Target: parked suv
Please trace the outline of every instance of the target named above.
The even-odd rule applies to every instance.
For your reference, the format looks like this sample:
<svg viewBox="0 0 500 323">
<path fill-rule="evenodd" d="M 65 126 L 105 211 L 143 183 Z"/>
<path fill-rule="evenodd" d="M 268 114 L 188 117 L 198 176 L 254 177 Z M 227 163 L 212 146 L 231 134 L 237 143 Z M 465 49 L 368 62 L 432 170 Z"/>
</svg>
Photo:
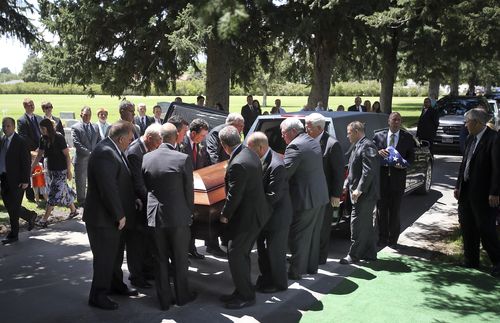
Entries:
<svg viewBox="0 0 500 323">
<path fill-rule="evenodd" d="M 487 108 L 491 117 L 495 119 L 495 125 L 498 125 L 498 115 L 496 115 L 485 97 L 479 96 L 446 96 L 436 102 L 436 106 L 439 116 L 439 124 L 436 135 L 434 139 L 434 143 L 435 147 L 448 148 L 459 150 L 460 137 L 460 133 L 464 123 L 464 114 L 471 109 L 475 108 L 481 104 Z"/>
</svg>

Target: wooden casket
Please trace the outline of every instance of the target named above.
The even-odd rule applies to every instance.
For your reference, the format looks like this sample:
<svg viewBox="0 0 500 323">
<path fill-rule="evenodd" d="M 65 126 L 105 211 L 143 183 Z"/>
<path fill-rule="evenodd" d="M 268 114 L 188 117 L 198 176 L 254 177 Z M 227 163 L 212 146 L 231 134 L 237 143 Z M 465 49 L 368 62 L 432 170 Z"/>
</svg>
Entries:
<svg viewBox="0 0 500 323">
<path fill-rule="evenodd" d="M 220 235 L 224 226 L 219 221 L 221 211 L 225 201 L 226 196 L 224 179 L 227 165 L 227 161 L 226 161 L 194 171 L 193 175 L 194 185 L 194 201 L 195 205 L 194 214 L 194 220 L 191 229 L 195 238 L 206 240 Z"/>
</svg>

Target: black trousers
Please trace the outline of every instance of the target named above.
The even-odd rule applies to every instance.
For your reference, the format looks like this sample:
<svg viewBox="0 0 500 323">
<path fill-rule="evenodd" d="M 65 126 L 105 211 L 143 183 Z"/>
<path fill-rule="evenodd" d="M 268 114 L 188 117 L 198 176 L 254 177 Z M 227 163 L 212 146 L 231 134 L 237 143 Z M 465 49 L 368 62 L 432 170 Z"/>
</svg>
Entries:
<svg viewBox="0 0 500 323">
<path fill-rule="evenodd" d="M 406 183 L 406 170 L 403 170 L 392 167 L 381 167 L 380 186 L 381 197 L 377 204 L 377 220 L 379 232 L 379 241 L 390 244 L 396 244 L 398 240 L 401 231 L 400 222 L 400 209 Z"/>
<path fill-rule="evenodd" d="M 260 231 L 260 229 L 256 223 L 252 224 L 246 231 L 233 233 L 233 239 L 228 241 L 228 260 L 233 282 L 234 283 L 236 292 L 239 298 L 246 301 L 255 299 L 255 291 L 251 279 L 251 268 L 250 253 L 252 248 L 256 241 Z"/>
<path fill-rule="evenodd" d="M 127 262 L 130 275 L 129 280 L 133 282 L 136 281 L 145 281 L 145 274 L 151 273 L 153 264 L 151 260 L 153 256 L 154 242 L 154 238 L 151 231 L 146 226 L 139 226 L 134 228 L 126 229 L 124 233 L 125 235 L 125 244 L 127 252 Z"/>
<path fill-rule="evenodd" d="M 92 225 L 86 224 L 86 228 L 93 257 L 93 278 L 89 298 L 93 300 L 97 299 L 102 294 L 107 294 L 111 289 L 122 290 L 127 287 L 123 282 L 123 274 L 121 267 L 123 261 L 124 241 L 122 234 L 117 228 L 107 227 L 97 227 Z"/>
<path fill-rule="evenodd" d="M 157 295 L 162 308 L 168 308 L 171 302 L 172 296 L 170 287 L 168 266 L 170 258 L 175 271 L 174 278 L 174 285 L 176 301 L 177 305 L 182 305 L 188 302 L 191 297 L 188 286 L 188 248 L 191 235 L 189 226 L 182 227 L 154 228 L 154 237 L 156 246 L 155 251 L 156 266 L 155 277 Z"/>
<path fill-rule="evenodd" d="M 277 289 L 284 290 L 288 288 L 287 280 L 286 253 L 289 227 L 278 229 L 263 229 L 259 235 L 257 240 L 258 262 L 261 275 L 258 277 L 258 285 L 265 287 L 276 287 Z"/>
<path fill-rule="evenodd" d="M 13 238 L 18 237 L 19 229 L 19 217 L 28 222 L 33 214 L 28 210 L 22 206 L 21 206 L 24 194 L 24 190 L 18 187 L 10 187 L 4 175 L 0 177 L 1 194 L 3 201 L 8 213 L 11 227 L 11 230 L 8 236 Z"/>
<path fill-rule="evenodd" d="M 330 243 L 331 227 L 333 219 L 333 213 L 335 212 L 339 213 L 338 208 L 334 209 L 330 202 L 324 208 L 324 215 L 322 227 L 321 229 L 320 244 L 319 263 L 325 263 L 327 259 L 329 251 Z"/>
<path fill-rule="evenodd" d="M 366 260 L 376 259 L 377 255 L 376 246 L 376 240 L 373 222 L 373 216 L 376 200 L 372 198 L 366 198 L 366 196 L 361 195 L 356 203 L 352 206 L 350 229 L 351 227 L 351 245 L 348 254 L 355 259 L 368 259 Z"/>
<path fill-rule="evenodd" d="M 488 201 L 487 197 L 480 203 L 469 198 L 468 190 L 473 189 L 464 184 L 461 189 L 461 195 L 466 197 L 460 199 L 458 208 L 459 214 L 459 219 L 460 227 L 463 239 L 464 249 L 464 259 L 466 264 L 475 267 L 479 266 L 480 256 L 480 242 L 487 253 L 493 265 L 500 265 L 500 245 L 496 230 L 496 215 L 497 209 L 489 207 Z"/>
</svg>

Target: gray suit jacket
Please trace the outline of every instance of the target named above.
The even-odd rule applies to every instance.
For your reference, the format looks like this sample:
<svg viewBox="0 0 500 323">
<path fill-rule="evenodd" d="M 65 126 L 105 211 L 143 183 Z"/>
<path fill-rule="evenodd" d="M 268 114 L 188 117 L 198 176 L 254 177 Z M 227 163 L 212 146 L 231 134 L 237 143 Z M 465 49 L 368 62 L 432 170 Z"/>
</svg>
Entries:
<svg viewBox="0 0 500 323">
<path fill-rule="evenodd" d="M 221 124 L 221 125 L 214 127 L 209 133 L 206 140 L 207 146 L 207 151 L 210 157 L 211 164 L 215 164 L 229 159 L 229 155 L 225 152 L 221 144 L 219 137 L 219 133 L 227 124 Z"/>
<path fill-rule="evenodd" d="M 380 177 L 380 165 L 377 148 L 373 142 L 364 136 L 353 148 L 349 161 L 349 171 L 347 183 L 350 193 L 357 189 L 363 193 L 359 198 L 379 200 L 380 196 L 379 175 Z"/>
<path fill-rule="evenodd" d="M 153 227 L 178 227 L 190 225 L 192 221 L 191 216 L 193 214 L 194 206 L 193 169 L 191 160 L 189 156 L 183 153 L 176 151 L 171 145 L 163 143 L 158 149 L 143 156 L 142 171 L 143 179 L 148 192 L 147 211 L 148 226 Z"/>
<path fill-rule="evenodd" d="M 331 197 L 339 197 L 341 196 L 344 180 L 344 174 L 345 164 L 343 156 L 344 156 L 340 143 L 325 131 L 320 140 L 320 144 L 323 155 L 323 165 L 325 176 L 327 182 L 329 195 Z"/>
<path fill-rule="evenodd" d="M 87 134 L 84 127 L 84 123 L 81 121 L 71 127 L 71 134 L 74 146 L 76 150 L 74 161 L 75 164 L 87 162 L 90 155 L 97 145 L 102 139 L 99 132 L 98 125 L 90 123 L 90 127 L 91 133 L 90 138 Z"/>
<path fill-rule="evenodd" d="M 83 221 L 90 225 L 101 227 L 117 227 L 119 221 L 124 215 L 126 218 L 126 227 L 131 227 L 135 226 L 135 195 L 133 190 L 132 179 L 128 169 L 120 157 L 120 153 L 116 148 L 109 137 L 100 142 L 93 151 L 90 157 L 88 167 L 88 189 L 83 216 Z"/>
<path fill-rule="evenodd" d="M 328 189 L 323 168 L 322 152 L 319 144 L 307 134 L 303 133 L 297 136 L 286 148 L 284 156 L 284 162 L 287 169 L 289 179 L 290 191 L 294 211 L 306 210 L 323 206 L 329 202 Z"/>
</svg>

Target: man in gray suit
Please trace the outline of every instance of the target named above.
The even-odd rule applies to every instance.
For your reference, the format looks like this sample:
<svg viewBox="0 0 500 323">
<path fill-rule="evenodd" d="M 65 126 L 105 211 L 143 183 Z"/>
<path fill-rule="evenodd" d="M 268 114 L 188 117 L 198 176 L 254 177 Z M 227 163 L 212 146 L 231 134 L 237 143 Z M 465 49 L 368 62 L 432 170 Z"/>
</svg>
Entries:
<svg viewBox="0 0 500 323">
<path fill-rule="evenodd" d="M 88 161 L 91 153 L 95 148 L 97 144 L 102 140 L 97 125 L 90 122 L 91 118 L 91 108 L 85 105 L 81 110 L 81 121 L 73 125 L 71 129 L 71 134 L 75 150 L 75 156 L 73 161 L 75 173 L 75 180 L 78 204 L 83 207 L 85 203 L 87 180 L 87 171 Z"/>
<path fill-rule="evenodd" d="M 238 129 L 241 135 L 244 128 L 244 119 L 241 114 L 237 113 L 230 113 L 226 118 L 225 124 L 220 125 L 213 128 L 208 135 L 206 140 L 207 144 L 207 151 L 210 157 L 211 163 L 215 164 L 229 159 L 229 157 L 224 150 L 220 142 L 219 135 L 219 131 L 229 125 L 233 126 Z"/>
<path fill-rule="evenodd" d="M 197 295 L 189 292 L 188 279 L 188 246 L 190 238 L 190 227 L 194 206 L 193 171 L 191 159 L 188 155 L 175 150 L 174 146 L 177 136 L 177 129 L 173 124 L 167 123 L 162 126 L 161 134 L 163 142 L 158 149 L 144 156 L 142 168 L 144 183 L 148 191 L 147 213 L 148 225 L 154 228 L 154 237 L 156 244 L 157 269 L 155 275 L 157 293 L 162 310 L 168 310 L 171 303 L 171 294 L 168 269 L 168 255 L 170 255 L 175 270 L 174 275 L 174 282 L 176 301 L 177 305 L 183 305 L 193 300 Z"/>
<path fill-rule="evenodd" d="M 124 244 L 121 230 L 132 221 L 135 216 L 135 196 L 129 168 L 125 157 L 123 153 L 131 142 L 133 137 L 133 125 L 129 122 L 119 121 L 111 126 L 108 137 L 98 144 L 89 158 L 88 167 L 88 188 L 87 201 L 82 218 L 85 223 L 93 257 L 93 276 L 88 305 L 109 310 L 118 309 L 118 304 L 108 297 L 109 292 L 129 296 L 138 296 L 137 291 L 129 288 L 123 282 L 123 273 L 121 268 L 123 260 Z"/>
<path fill-rule="evenodd" d="M 324 174 L 321 148 L 318 142 L 305 133 L 303 123 L 297 118 L 287 118 L 280 125 L 282 137 L 287 145 L 284 156 L 284 162 L 288 173 L 292 203 L 294 212 L 290 231 L 289 244 L 291 256 L 288 274 L 289 279 L 297 280 L 301 279 L 301 275 L 306 273 L 311 274 L 317 273 L 319 262 L 320 233 L 322 223 L 324 206 L 329 202 L 327 185 Z"/>
<path fill-rule="evenodd" d="M 225 307 L 229 309 L 238 309 L 255 304 L 255 289 L 251 281 L 250 270 L 250 253 L 259 233 L 267 222 L 270 215 L 262 182 L 262 166 L 258 156 L 253 151 L 242 145 L 239 131 L 234 126 L 227 126 L 218 133 L 225 151 L 230 157 L 226 171 L 225 179 L 226 191 L 227 196 L 221 214 L 220 221 L 227 224 L 225 235 L 228 240 L 228 258 L 232 279 L 236 289 L 232 294 L 220 296 L 221 301 L 225 302 Z"/>
<path fill-rule="evenodd" d="M 321 229 L 319 263 L 325 265 L 327 258 L 329 249 L 330 241 L 331 226 L 334 212 L 338 212 L 344 180 L 344 172 L 345 166 L 342 149 L 339 142 L 330 135 L 325 129 L 326 120 L 320 113 L 313 113 L 305 117 L 306 132 L 319 143 L 323 154 L 323 167 L 328 187 L 330 203 L 325 204 L 323 222 Z"/>
<path fill-rule="evenodd" d="M 247 141 L 248 147 L 254 151 L 261 159 L 263 171 L 263 183 L 267 202 L 271 211 L 271 216 L 261 232 L 257 240 L 258 259 L 259 267 L 261 274 L 257 280 L 256 287 L 258 291 L 265 293 L 271 293 L 288 289 L 286 256 L 289 228 L 291 223 L 293 211 L 289 193 L 288 180 L 286 169 L 281 156 L 273 150 L 269 148 L 268 139 L 264 133 L 260 132 L 254 132 L 248 137 Z"/>
<path fill-rule="evenodd" d="M 351 152 L 349 163 L 349 173 L 346 182 L 346 186 L 349 191 L 353 207 L 351 214 L 351 245 L 347 256 L 340 260 L 340 264 L 351 264 L 363 260 L 376 260 L 377 256 L 376 246 L 375 248 L 376 240 L 373 223 L 373 214 L 376 203 L 379 198 L 379 161 L 377 148 L 373 142 L 365 137 L 364 126 L 360 121 L 353 121 L 347 127 L 347 136 L 350 142 L 354 146 Z"/>
<path fill-rule="evenodd" d="M 133 103 L 127 100 L 122 100 L 119 106 L 120 120 L 126 121 L 132 123 L 134 127 L 133 130 L 133 138 L 134 140 L 140 137 L 140 132 L 141 134 L 140 128 L 138 125 L 134 124 L 135 106 Z M 108 133 L 106 133 L 106 137 L 107 136 L 109 132 L 109 127 L 108 129 Z"/>
</svg>

